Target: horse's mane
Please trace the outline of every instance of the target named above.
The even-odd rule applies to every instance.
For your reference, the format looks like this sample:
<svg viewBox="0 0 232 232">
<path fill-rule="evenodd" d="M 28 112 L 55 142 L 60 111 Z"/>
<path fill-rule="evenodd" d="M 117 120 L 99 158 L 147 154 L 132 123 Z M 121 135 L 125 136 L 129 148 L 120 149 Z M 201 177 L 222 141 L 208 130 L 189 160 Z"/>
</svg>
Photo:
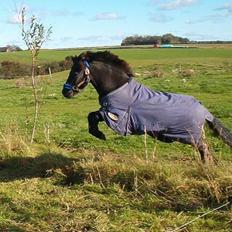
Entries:
<svg viewBox="0 0 232 232">
<path fill-rule="evenodd" d="M 89 61 L 90 63 L 94 61 L 98 61 L 106 63 L 112 65 L 116 66 L 119 68 L 120 68 L 130 76 L 134 76 L 134 74 L 131 67 L 130 66 L 127 62 L 121 59 L 116 55 L 108 51 L 102 51 L 94 52 L 88 51 L 83 53 L 79 56 L 82 56 L 82 59 L 85 59 Z"/>
</svg>

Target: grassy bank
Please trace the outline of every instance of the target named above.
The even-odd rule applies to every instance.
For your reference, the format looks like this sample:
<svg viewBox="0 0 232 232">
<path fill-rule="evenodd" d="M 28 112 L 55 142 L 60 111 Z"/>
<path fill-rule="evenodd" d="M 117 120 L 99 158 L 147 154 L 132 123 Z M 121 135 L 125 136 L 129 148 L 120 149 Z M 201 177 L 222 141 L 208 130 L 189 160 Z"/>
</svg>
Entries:
<svg viewBox="0 0 232 232">
<path fill-rule="evenodd" d="M 157 157 L 146 160 L 137 156 L 129 157 L 123 154 L 103 153 L 98 151 L 78 150 L 67 151 L 51 147 L 33 156 L 9 156 L 0 162 L 1 185 L 0 189 L 1 209 L 0 227 L 1 231 L 171 231 L 178 227 L 215 207 L 226 203 L 231 193 L 231 184 L 232 178 L 231 163 L 221 161 L 217 167 L 207 168 L 194 160 L 181 157 L 174 157 L 166 159 Z M 230 231 L 231 225 L 231 210 L 228 206 L 220 210 L 212 213 L 189 225 L 184 231 Z"/>
</svg>

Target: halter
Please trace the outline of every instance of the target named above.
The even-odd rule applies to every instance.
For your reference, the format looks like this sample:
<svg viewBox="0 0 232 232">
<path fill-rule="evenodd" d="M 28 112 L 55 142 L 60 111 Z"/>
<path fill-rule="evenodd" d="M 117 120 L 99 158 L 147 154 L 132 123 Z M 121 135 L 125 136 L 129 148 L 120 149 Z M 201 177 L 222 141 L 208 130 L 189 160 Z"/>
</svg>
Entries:
<svg viewBox="0 0 232 232">
<path fill-rule="evenodd" d="M 90 81 L 90 69 L 89 71 L 90 66 L 89 62 L 87 60 L 83 60 L 83 62 L 85 69 L 80 72 L 77 77 L 77 80 L 79 76 L 83 74 L 84 76 L 85 74 L 84 80 L 80 82 L 77 86 L 74 85 L 69 83 L 65 83 L 63 88 L 67 90 L 68 91 L 72 90 L 73 91 L 78 93 L 83 89 L 79 88 L 84 84 L 86 86 Z"/>
</svg>

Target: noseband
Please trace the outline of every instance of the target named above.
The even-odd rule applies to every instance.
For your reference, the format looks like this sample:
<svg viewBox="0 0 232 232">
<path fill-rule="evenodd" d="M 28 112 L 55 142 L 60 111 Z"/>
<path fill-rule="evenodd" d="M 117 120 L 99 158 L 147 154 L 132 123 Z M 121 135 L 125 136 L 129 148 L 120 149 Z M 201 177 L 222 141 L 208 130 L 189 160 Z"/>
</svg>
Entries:
<svg viewBox="0 0 232 232">
<path fill-rule="evenodd" d="M 83 69 L 85 70 L 81 70 L 79 74 L 77 75 L 76 80 L 78 80 L 83 74 L 84 78 L 81 82 L 76 85 L 76 83 L 73 85 L 69 83 L 65 83 L 63 88 L 68 91 L 72 90 L 74 92 L 78 93 L 84 89 L 80 87 L 83 86 L 87 86 L 90 81 L 90 70 L 89 72 L 90 65 L 88 61 L 86 60 L 84 60 L 83 63 L 85 68 Z"/>
</svg>

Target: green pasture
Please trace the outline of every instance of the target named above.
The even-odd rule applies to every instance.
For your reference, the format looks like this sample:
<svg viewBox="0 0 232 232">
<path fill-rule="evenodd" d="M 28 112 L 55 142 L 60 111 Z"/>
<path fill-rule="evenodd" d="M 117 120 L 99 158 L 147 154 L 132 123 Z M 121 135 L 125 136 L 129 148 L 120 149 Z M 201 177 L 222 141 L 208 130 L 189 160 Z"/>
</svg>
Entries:
<svg viewBox="0 0 232 232">
<path fill-rule="evenodd" d="M 193 48 L 189 49 L 112 49 L 113 52 L 129 62 L 134 69 L 135 73 L 139 75 L 138 80 L 148 86 L 155 90 L 167 91 L 192 95 L 199 99 L 214 115 L 220 118 L 227 126 L 231 127 L 231 112 L 232 104 L 230 99 L 232 91 L 232 78 L 231 76 L 232 64 L 231 60 L 232 56 L 230 49 L 204 49 Z M 45 76 L 40 77 L 41 87 L 41 105 L 40 124 L 41 130 L 38 130 L 39 135 L 37 139 L 39 143 L 43 138 L 42 129 L 45 124 L 49 124 L 52 138 L 58 142 L 74 143 L 78 146 L 87 146 L 89 149 L 96 146 L 102 149 L 124 152 L 124 148 L 129 146 L 136 147 L 135 151 L 144 153 L 143 140 L 141 137 L 131 137 L 125 138 L 116 135 L 103 125 L 102 127 L 111 139 L 106 142 L 99 141 L 89 135 L 87 131 L 87 117 L 88 113 L 99 108 L 97 95 L 93 88 L 90 86 L 80 95 L 73 99 L 67 100 L 61 94 L 62 87 L 68 75 L 68 71 L 53 74 L 52 78 Z M 20 79 L 22 80 L 1 80 L 0 84 L 1 92 L 1 99 L 0 103 L 1 111 L 1 124 L 9 123 L 15 120 L 20 127 L 25 128 L 25 118 L 31 118 L 31 114 L 33 110 L 33 101 L 30 86 L 30 80 Z M 65 51 L 61 50 L 53 51 L 41 51 L 41 62 L 45 62 L 45 56 L 49 61 L 58 60 L 62 60 L 66 55 L 79 54 L 82 50 Z M 189 77 L 183 77 L 181 72 L 190 69 L 194 70 L 193 76 Z M 29 59 L 30 57 L 28 52 L 19 52 L 8 55 L 10 60 L 12 55 L 19 56 L 23 55 Z M 163 78 L 158 78 L 151 76 L 154 70 L 158 70 L 163 73 Z M 17 83 L 21 81 L 23 86 L 17 88 Z M 30 121 L 27 125 L 29 132 L 30 128 Z M 141 150 L 137 150 L 137 146 L 141 146 Z"/>
<path fill-rule="evenodd" d="M 107 141 L 100 141 L 88 134 L 87 121 L 87 114 L 99 108 L 98 97 L 92 86 L 88 86 L 81 94 L 72 99 L 65 99 L 61 94 L 62 87 L 68 75 L 67 71 L 46 76 L 38 77 L 40 89 L 40 114 L 35 143 L 30 146 L 29 141 L 33 119 L 33 98 L 29 77 L 9 80 L 0 80 L 0 227 L 0 231 L 171 231 L 201 214 L 223 204 L 232 193 L 232 150 L 206 128 L 207 140 L 219 165 L 215 167 L 205 167 L 199 163 L 198 154 L 189 146 L 177 143 L 165 144 L 143 136 L 120 137 L 102 123 L 100 127 L 107 137 Z M 177 49 L 129 48 L 131 49 L 112 49 L 111 51 L 127 61 L 133 68 L 138 81 L 153 89 L 190 95 L 194 96 L 228 127 L 232 130 L 232 48 L 199 48 Z M 194 222 L 182 231 L 231 231 L 232 210 L 226 206 L 223 210 L 215 212 Z M 39 59 L 40 64 L 63 60 L 66 56 L 79 54 L 84 50 L 42 50 Z M 11 60 L 26 63 L 30 63 L 30 55 L 28 51 L 12 53 L 0 53 L 0 61 Z"/>
<path fill-rule="evenodd" d="M 229 62 L 232 57 L 232 47 L 227 47 L 223 48 L 194 48 L 182 49 L 178 48 L 166 49 L 144 48 L 112 49 L 96 49 L 98 48 L 88 49 L 93 51 L 100 50 L 110 50 L 124 59 L 134 66 L 158 64 L 169 63 L 173 64 L 178 63 L 212 64 L 224 62 Z M 39 60 L 40 63 L 43 63 L 63 60 L 67 56 L 77 55 L 86 50 L 80 49 L 64 49 L 60 50 L 41 50 Z M 4 60 L 13 60 L 19 62 L 26 63 L 30 63 L 30 51 L 21 51 L 14 53 L 0 53 L 0 62 Z"/>
</svg>

